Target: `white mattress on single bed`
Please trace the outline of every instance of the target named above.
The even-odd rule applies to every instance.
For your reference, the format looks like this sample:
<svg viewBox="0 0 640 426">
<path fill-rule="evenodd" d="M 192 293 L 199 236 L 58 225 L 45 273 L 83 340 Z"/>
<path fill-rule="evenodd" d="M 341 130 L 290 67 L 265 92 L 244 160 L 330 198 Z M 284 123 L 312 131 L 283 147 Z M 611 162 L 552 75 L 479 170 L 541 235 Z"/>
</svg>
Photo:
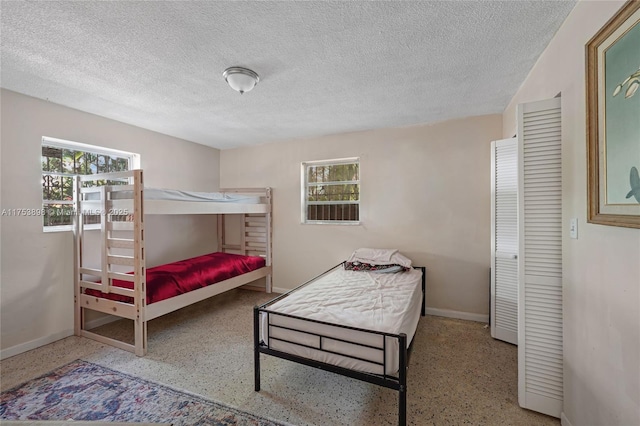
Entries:
<svg viewBox="0 0 640 426">
<path fill-rule="evenodd" d="M 340 325 L 396 334 L 405 333 L 407 337 L 407 346 L 412 341 L 421 313 L 422 301 L 421 270 L 412 270 L 400 273 L 375 273 L 345 270 L 340 267 L 271 305 L 265 309 L 278 312 Z M 320 338 L 303 332 L 316 333 L 343 340 L 382 348 L 383 336 L 276 315 L 269 315 L 269 323 L 301 331 L 296 331 L 270 327 L 271 339 L 267 336 L 267 313 L 262 313 L 261 337 L 272 349 L 359 371 L 382 374 L 382 366 L 365 361 L 347 358 L 339 353 L 382 363 L 383 359 L 382 351 L 327 338 L 323 339 L 323 348 L 338 354 L 330 353 L 275 339 L 279 338 L 318 348 Z M 386 337 L 387 374 L 396 374 L 398 369 L 398 342 L 396 338 Z"/>
</svg>

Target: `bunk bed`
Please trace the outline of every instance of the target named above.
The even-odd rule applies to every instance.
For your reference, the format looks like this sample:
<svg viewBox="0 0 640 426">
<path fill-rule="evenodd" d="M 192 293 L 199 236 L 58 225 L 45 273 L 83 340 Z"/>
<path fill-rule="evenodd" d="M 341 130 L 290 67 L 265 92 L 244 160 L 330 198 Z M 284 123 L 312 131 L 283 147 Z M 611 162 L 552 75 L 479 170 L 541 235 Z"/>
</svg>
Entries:
<svg viewBox="0 0 640 426">
<path fill-rule="evenodd" d="M 408 263 L 389 265 L 383 274 L 377 267 L 355 267 L 350 259 L 290 291 L 254 309 L 254 352 L 255 390 L 260 391 L 260 354 L 266 354 L 393 389 L 399 392 L 398 424 L 406 425 L 407 370 L 415 333 L 420 317 L 425 315 L 426 268 L 412 266 Z M 363 266 L 358 261 L 354 265 Z"/>
<path fill-rule="evenodd" d="M 228 189 L 215 193 L 199 193 L 145 188 L 142 169 L 104 174 L 76 176 L 75 190 L 76 210 L 74 229 L 75 250 L 74 299 L 74 330 L 76 335 L 90 338 L 144 356 L 147 352 L 147 322 L 153 319 L 213 296 L 264 278 L 265 286 L 252 288 L 271 293 L 271 236 L 272 232 L 270 188 L 252 189 Z M 145 216 L 164 214 L 217 214 L 218 252 L 151 268 L 146 267 L 145 228 Z M 86 328 L 86 309 L 134 320 L 134 345 L 92 332 Z M 228 242 L 225 215 L 240 215 L 240 243 L 232 244 Z M 99 229 L 99 247 L 87 236 L 86 231 Z M 99 261 L 87 259 L 90 248 L 100 253 Z"/>
</svg>

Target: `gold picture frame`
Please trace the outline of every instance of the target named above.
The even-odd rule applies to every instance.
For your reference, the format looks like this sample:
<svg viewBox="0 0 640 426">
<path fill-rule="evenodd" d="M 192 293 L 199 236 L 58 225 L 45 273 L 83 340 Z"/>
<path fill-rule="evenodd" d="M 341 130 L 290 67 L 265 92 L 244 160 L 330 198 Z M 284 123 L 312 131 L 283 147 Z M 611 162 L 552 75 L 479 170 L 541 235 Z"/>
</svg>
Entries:
<svg viewBox="0 0 640 426">
<path fill-rule="evenodd" d="M 588 222 L 605 225 L 640 228 L 640 178 L 637 173 L 640 168 L 640 48 L 640 0 L 630 0 L 610 19 L 586 45 L 586 81 L 588 177 Z"/>
</svg>

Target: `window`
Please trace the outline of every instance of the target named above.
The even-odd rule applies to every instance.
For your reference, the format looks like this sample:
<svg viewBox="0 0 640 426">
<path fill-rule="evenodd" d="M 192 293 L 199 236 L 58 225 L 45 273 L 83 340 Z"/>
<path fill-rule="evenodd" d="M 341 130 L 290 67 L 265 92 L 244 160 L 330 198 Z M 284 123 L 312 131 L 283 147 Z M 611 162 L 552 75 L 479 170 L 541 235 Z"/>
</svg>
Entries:
<svg viewBox="0 0 640 426">
<path fill-rule="evenodd" d="M 344 159 L 306 162 L 302 163 L 302 223 L 326 223 L 359 224 L 360 182 L 359 158 L 348 158 Z"/>
<path fill-rule="evenodd" d="M 94 146 L 56 139 L 43 137 L 41 162 L 42 168 L 43 227 L 45 231 L 64 230 L 70 230 L 73 222 L 75 211 L 74 186 L 74 176 L 122 171 L 126 171 L 139 167 L 139 157 L 135 154 Z M 88 216 L 87 223 L 98 223 L 100 218 Z"/>
</svg>

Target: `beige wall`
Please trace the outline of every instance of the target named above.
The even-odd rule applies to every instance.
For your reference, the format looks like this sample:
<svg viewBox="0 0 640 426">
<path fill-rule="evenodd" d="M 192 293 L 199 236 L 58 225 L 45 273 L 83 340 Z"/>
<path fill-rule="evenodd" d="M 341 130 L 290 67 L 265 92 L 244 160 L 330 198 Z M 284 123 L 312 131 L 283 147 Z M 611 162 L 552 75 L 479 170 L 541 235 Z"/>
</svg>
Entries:
<svg viewBox="0 0 640 426">
<path fill-rule="evenodd" d="M 39 208 L 41 204 L 41 178 L 40 151 L 42 135 L 139 153 L 147 186 L 192 190 L 215 190 L 219 188 L 219 150 L 188 142 L 8 91 L 1 90 L 1 205 L 3 209 L 20 208 Z M 2 355 L 7 356 L 69 335 L 73 328 L 73 245 L 71 232 L 43 233 L 41 217 L 14 217 L 2 216 L 1 221 L 1 286 L 0 290 L 1 340 Z M 163 216 L 148 218 L 146 235 L 148 264 L 152 265 L 180 259 L 215 250 L 217 243 L 214 217 Z"/>
<path fill-rule="evenodd" d="M 550 44 L 504 113 L 503 136 L 511 136 L 515 131 L 515 108 L 518 103 L 550 98 L 562 92 L 563 168 L 563 220 L 565 224 L 563 239 L 564 356 L 564 424 L 568 421 L 573 425 L 640 425 L 640 230 L 589 224 L 586 223 L 586 201 L 585 60 L 585 44 L 610 17 L 622 6 L 622 2 L 589 2 L 579 2 Z M 579 218 L 579 239 L 568 238 L 568 222 L 570 218 Z"/>
<path fill-rule="evenodd" d="M 486 319 L 489 311 L 490 213 L 490 140 L 499 138 L 502 124 L 499 114 L 445 122 L 433 125 L 359 132 L 302 140 L 288 141 L 252 147 L 221 151 L 221 186 L 271 186 L 274 190 L 274 287 L 292 288 L 344 260 L 357 247 L 398 248 L 412 258 L 415 265 L 427 265 L 428 288 L 427 305 L 432 308 L 466 313 L 476 319 Z M 361 163 L 361 226 L 301 225 L 301 162 L 359 156 Z"/>
</svg>

